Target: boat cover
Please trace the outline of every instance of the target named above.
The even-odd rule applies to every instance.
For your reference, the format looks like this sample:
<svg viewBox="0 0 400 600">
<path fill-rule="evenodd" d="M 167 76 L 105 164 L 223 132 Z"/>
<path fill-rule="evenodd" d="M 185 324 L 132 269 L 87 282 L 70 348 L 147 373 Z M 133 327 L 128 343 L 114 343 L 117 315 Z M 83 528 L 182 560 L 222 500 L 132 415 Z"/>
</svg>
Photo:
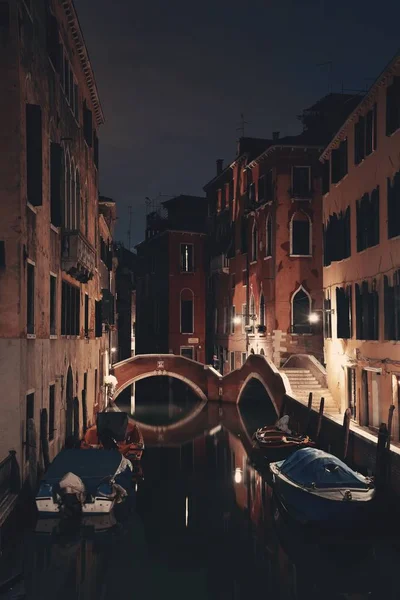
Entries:
<svg viewBox="0 0 400 600">
<path fill-rule="evenodd" d="M 116 474 L 120 466 L 123 459 L 119 451 L 90 449 L 85 450 L 75 449 L 64 449 L 58 454 L 50 465 L 42 480 L 43 483 L 58 484 L 66 474 L 73 473 L 82 480 L 88 492 L 94 493 L 101 481 L 106 480 Z"/>
<path fill-rule="evenodd" d="M 369 480 L 362 475 L 352 470 L 344 463 L 336 457 L 319 449 L 313 448 L 305 448 L 299 450 L 290 456 L 285 460 L 277 463 L 281 473 L 296 483 L 308 487 L 313 487 L 314 483 L 316 488 L 340 488 L 367 489 L 370 487 Z"/>
<path fill-rule="evenodd" d="M 121 412 L 102 412 L 97 414 L 97 433 L 100 439 L 105 435 L 103 434 L 110 435 L 117 441 L 124 441 L 128 425 L 128 417 L 127 413 Z"/>
</svg>

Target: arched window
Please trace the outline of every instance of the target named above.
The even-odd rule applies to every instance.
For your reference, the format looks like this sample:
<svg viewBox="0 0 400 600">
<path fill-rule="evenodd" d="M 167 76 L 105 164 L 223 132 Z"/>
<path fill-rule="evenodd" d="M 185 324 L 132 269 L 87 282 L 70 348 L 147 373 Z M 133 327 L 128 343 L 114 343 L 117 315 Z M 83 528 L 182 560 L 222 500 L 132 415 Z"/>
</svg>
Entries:
<svg viewBox="0 0 400 600">
<path fill-rule="evenodd" d="M 265 327 L 265 300 L 264 295 L 265 294 L 261 293 L 260 300 L 259 322 L 260 326 Z"/>
<path fill-rule="evenodd" d="M 260 349 L 260 354 L 261 356 L 265 356 L 265 352 L 263 348 Z"/>
<path fill-rule="evenodd" d="M 257 260 L 258 252 L 258 231 L 256 223 L 254 221 L 252 232 L 252 247 L 251 258 L 252 262 Z"/>
<path fill-rule="evenodd" d="M 309 216 L 301 210 L 293 214 L 290 224 L 290 254 L 293 256 L 311 256 L 311 220 Z"/>
<path fill-rule="evenodd" d="M 267 257 L 271 257 L 272 255 L 272 221 L 271 216 L 269 213 L 266 220 L 266 235 L 265 256 Z"/>
<path fill-rule="evenodd" d="M 194 295 L 192 290 L 186 288 L 181 291 L 180 296 L 180 327 L 181 333 L 194 333 Z"/>
<path fill-rule="evenodd" d="M 255 300 L 254 295 L 252 292 L 250 299 L 250 304 L 249 317 L 250 319 L 254 319 L 255 317 Z"/>
<path fill-rule="evenodd" d="M 300 334 L 305 333 L 311 333 L 309 317 L 311 310 L 311 298 L 304 288 L 301 285 L 292 297 L 292 332 Z"/>
</svg>

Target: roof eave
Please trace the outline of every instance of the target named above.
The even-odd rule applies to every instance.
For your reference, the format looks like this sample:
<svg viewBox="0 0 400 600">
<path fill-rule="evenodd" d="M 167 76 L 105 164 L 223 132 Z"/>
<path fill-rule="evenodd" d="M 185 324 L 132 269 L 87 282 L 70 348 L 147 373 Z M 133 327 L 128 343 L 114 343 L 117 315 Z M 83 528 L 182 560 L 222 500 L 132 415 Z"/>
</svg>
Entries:
<svg viewBox="0 0 400 600">
<path fill-rule="evenodd" d="M 314 150 L 320 150 L 322 145 L 300 144 L 280 144 L 274 145 L 268 148 L 261 154 L 252 161 L 246 168 L 252 168 L 254 167 L 271 154 L 276 150 L 281 149 L 289 149 L 287 148 L 296 149 L 301 149 L 308 148 Z"/>
<path fill-rule="evenodd" d="M 91 65 L 87 48 L 84 39 L 82 30 L 80 26 L 79 21 L 73 0 L 64 0 L 62 2 L 67 18 L 68 24 L 71 30 L 72 34 L 86 80 L 94 109 L 94 112 L 97 126 L 104 124 L 105 120 L 103 110 L 101 106 L 93 69 Z"/>
<path fill-rule="evenodd" d="M 319 160 L 322 162 L 329 158 L 331 151 L 339 146 L 340 142 L 347 137 L 346 132 L 348 126 L 358 117 L 365 107 L 369 105 L 380 87 L 384 85 L 389 77 L 391 77 L 396 69 L 400 64 L 400 52 L 398 51 L 395 56 L 374 82 L 367 93 L 360 101 L 360 102 L 345 121 L 321 155 Z"/>
</svg>

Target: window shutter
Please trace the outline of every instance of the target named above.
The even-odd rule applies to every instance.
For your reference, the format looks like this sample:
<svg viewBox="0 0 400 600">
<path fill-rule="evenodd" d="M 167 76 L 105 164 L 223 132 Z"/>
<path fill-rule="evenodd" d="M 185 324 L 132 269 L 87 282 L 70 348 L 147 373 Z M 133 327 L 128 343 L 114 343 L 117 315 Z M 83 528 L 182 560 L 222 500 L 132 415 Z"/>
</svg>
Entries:
<svg viewBox="0 0 400 600">
<path fill-rule="evenodd" d="M 51 223 L 57 227 L 61 226 L 62 220 L 61 193 L 61 175 L 62 153 L 62 149 L 60 144 L 52 142 L 50 149 L 50 184 L 51 188 L 50 192 L 51 196 Z"/>
<path fill-rule="evenodd" d="M 102 302 L 96 300 L 95 303 L 95 337 L 102 337 Z"/>
<path fill-rule="evenodd" d="M 394 287 L 389 286 L 389 281 L 387 276 L 385 274 L 384 279 L 384 340 L 391 340 L 395 339 L 394 330 Z"/>
<path fill-rule="evenodd" d="M 42 205 L 42 120 L 41 107 L 37 105 L 27 104 L 26 107 L 26 154 L 27 176 L 27 201 L 34 206 L 38 206 Z"/>
</svg>

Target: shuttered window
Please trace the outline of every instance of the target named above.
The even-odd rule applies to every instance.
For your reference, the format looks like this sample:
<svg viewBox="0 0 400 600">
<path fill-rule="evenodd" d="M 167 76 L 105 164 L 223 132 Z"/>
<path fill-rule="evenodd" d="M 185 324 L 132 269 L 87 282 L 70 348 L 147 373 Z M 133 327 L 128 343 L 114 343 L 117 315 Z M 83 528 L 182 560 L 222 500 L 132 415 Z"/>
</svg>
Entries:
<svg viewBox="0 0 400 600">
<path fill-rule="evenodd" d="M 96 299 L 95 304 L 95 337 L 102 337 L 102 301 L 97 301 Z"/>
<path fill-rule="evenodd" d="M 26 157 L 27 179 L 27 201 L 34 206 L 38 206 L 42 205 L 42 116 L 41 107 L 37 105 L 27 104 L 26 107 Z"/>
<path fill-rule="evenodd" d="M 351 288 L 349 285 L 346 289 L 337 287 L 336 290 L 337 323 L 337 338 L 348 339 L 352 337 L 351 324 L 352 324 L 351 311 Z"/>
<path fill-rule="evenodd" d="M 400 340 L 400 269 L 394 273 L 392 285 L 386 275 L 384 278 L 384 340 Z"/>
<path fill-rule="evenodd" d="M 62 283 L 61 319 L 61 335 L 69 335 L 78 336 L 80 333 L 80 288 L 71 285 L 64 281 Z"/>
<path fill-rule="evenodd" d="M 400 235 L 400 170 L 395 175 L 392 182 L 388 177 L 387 184 L 387 202 L 388 224 L 388 238 L 392 238 Z"/>
<path fill-rule="evenodd" d="M 372 191 L 371 196 L 365 193 L 361 200 L 357 201 L 356 206 L 357 228 L 357 251 L 359 252 L 379 244 L 379 218 L 380 214 L 379 205 L 379 186 L 374 190 Z"/>
<path fill-rule="evenodd" d="M 324 245 L 324 266 L 328 266 L 333 262 L 342 260 L 349 257 L 351 254 L 351 220 L 350 207 L 347 207 L 345 212 L 341 211 L 338 215 L 335 213 L 329 217 L 328 222 L 323 231 Z"/>
<path fill-rule="evenodd" d="M 364 281 L 360 284 L 355 284 L 356 294 L 356 338 L 362 340 L 379 340 L 379 297 L 375 281 L 369 285 L 367 281 Z"/>
<path fill-rule="evenodd" d="M 391 85 L 387 87 L 386 92 L 386 135 L 390 135 L 396 131 L 400 126 L 400 76 L 395 76 Z"/>
<path fill-rule="evenodd" d="M 331 158 L 331 162 L 332 166 L 331 171 L 331 183 L 337 183 L 347 174 L 348 170 L 348 148 L 347 139 L 340 143 L 340 146 L 336 149 L 332 151 Z"/>
<path fill-rule="evenodd" d="M 61 226 L 62 222 L 61 190 L 62 174 L 62 149 L 60 144 L 52 142 L 50 148 L 50 187 L 51 209 L 51 223 L 57 227 Z"/>
</svg>

